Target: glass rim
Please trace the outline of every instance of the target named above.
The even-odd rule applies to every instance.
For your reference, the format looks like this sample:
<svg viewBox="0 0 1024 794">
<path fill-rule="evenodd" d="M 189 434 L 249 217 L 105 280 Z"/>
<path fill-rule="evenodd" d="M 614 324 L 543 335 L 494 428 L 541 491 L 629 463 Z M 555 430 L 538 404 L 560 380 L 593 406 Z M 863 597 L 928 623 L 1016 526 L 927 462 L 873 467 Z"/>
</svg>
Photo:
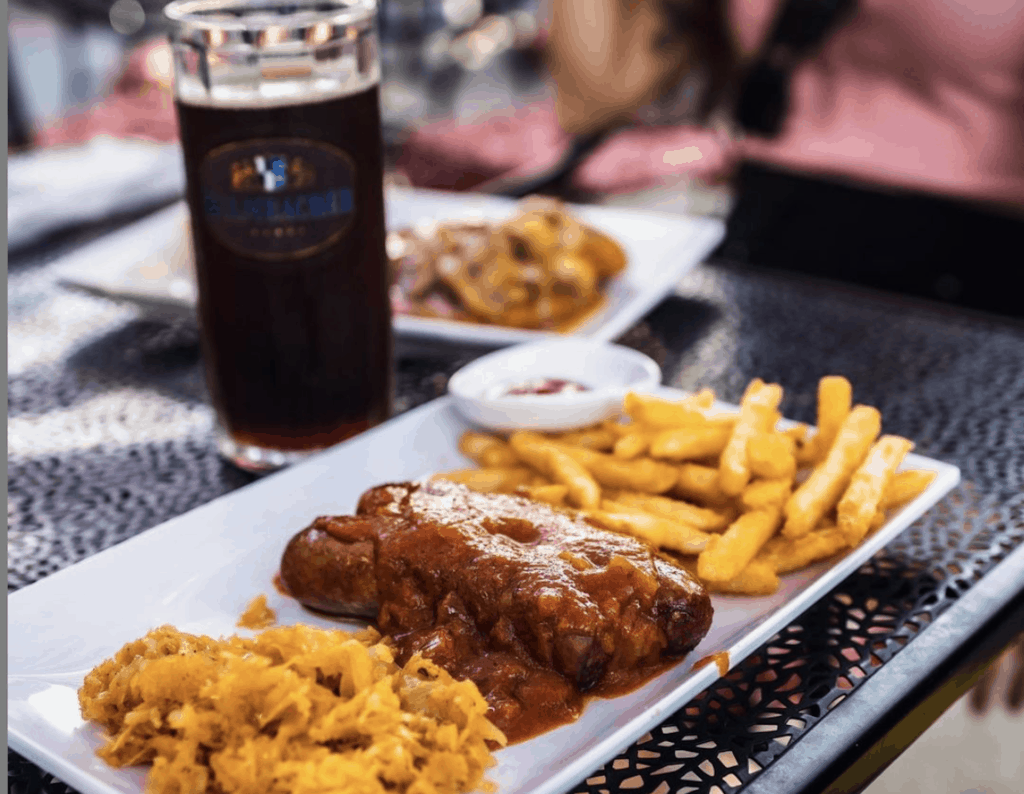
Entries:
<svg viewBox="0 0 1024 794">
<path fill-rule="evenodd" d="M 306 9 L 290 0 L 174 0 L 163 7 L 163 16 L 176 25 L 202 29 L 228 31 L 245 31 L 258 29 L 272 25 L 287 28 L 307 27 L 318 23 L 329 22 L 345 24 L 359 20 L 375 12 L 377 0 L 313 0 Z M 272 19 L 264 17 L 247 21 L 243 18 L 227 16 L 207 16 L 218 11 L 243 10 L 255 12 L 283 7 L 298 7 L 291 13 L 278 15 Z M 323 7 L 329 5 L 336 6 L 328 10 Z"/>
</svg>

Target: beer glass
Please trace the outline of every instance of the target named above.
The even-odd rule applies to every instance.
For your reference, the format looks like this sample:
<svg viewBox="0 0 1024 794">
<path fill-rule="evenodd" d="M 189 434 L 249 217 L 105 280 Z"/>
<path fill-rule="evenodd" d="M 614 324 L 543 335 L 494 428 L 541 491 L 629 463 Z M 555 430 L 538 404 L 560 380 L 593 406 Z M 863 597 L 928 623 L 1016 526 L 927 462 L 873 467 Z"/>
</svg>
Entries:
<svg viewBox="0 0 1024 794">
<path fill-rule="evenodd" d="M 381 131 L 378 89 L 380 76 L 374 0 L 180 0 L 166 6 L 175 66 L 175 98 L 184 155 L 198 285 L 200 326 L 208 386 L 218 419 L 218 450 L 243 469 L 260 472 L 277 469 L 345 439 L 387 418 L 391 406 L 392 352 L 385 246 Z"/>
</svg>

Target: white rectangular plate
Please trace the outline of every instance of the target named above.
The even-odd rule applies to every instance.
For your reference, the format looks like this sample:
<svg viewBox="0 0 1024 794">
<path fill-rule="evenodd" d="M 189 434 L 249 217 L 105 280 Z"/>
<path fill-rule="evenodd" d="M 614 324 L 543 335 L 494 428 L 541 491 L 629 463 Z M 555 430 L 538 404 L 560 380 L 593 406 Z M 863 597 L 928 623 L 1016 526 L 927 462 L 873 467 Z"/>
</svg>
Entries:
<svg viewBox="0 0 1024 794">
<path fill-rule="evenodd" d="M 81 720 L 75 693 L 90 669 L 154 627 L 169 623 L 184 631 L 218 636 L 236 632 L 235 622 L 253 597 L 264 592 L 282 624 L 339 625 L 306 612 L 271 585 L 287 540 L 318 515 L 352 512 L 362 491 L 383 482 L 407 480 L 469 464 L 457 451 L 458 437 L 468 427 L 445 397 L 397 418 L 303 464 L 249 485 L 10 595 L 8 602 L 8 738 L 11 747 L 85 794 L 141 793 L 144 786 L 145 769 L 114 770 L 93 755 L 103 738 L 98 728 Z M 819 566 L 784 578 L 780 592 L 768 598 L 714 596 L 715 617 L 710 633 L 690 656 L 640 689 L 622 697 L 589 703 L 579 721 L 499 752 L 490 776 L 502 794 L 556 794 L 574 785 L 710 685 L 719 676 L 714 664 L 695 671 L 692 663 L 708 654 L 726 650 L 735 666 L 884 546 L 960 481 L 957 467 L 912 454 L 904 465 L 938 472 L 927 490 L 854 551 L 829 568 Z M 679 397 L 679 392 L 663 388 L 664 396 Z"/>
<path fill-rule="evenodd" d="M 626 251 L 628 266 L 624 272 L 607 283 L 604 304 L 572 333 L 603 341 L 613 340 L 633 325 L 673 289 L 685 272 L 705 259 L 724 237 L 724 223 L 717 219 L 607 207 L 573 206 L 571 210 L 587 223 L 617 239 Z M 174 313 L 193 313 L 196 299 L 186 206 L 181 202 L 84 247 L 56 266 L 64 282 L 92 293 Z M 387 192 L 387 228 L 400 229 L 421 221 L 475 218 L 501 220 L 514 213 L 514 200 L 479 194 L 457 194 L 394 187 Z M 393 321 L 398 337 L 498 346 L 536 340 L 552 333 L 401 315 Z"/>
</svg>

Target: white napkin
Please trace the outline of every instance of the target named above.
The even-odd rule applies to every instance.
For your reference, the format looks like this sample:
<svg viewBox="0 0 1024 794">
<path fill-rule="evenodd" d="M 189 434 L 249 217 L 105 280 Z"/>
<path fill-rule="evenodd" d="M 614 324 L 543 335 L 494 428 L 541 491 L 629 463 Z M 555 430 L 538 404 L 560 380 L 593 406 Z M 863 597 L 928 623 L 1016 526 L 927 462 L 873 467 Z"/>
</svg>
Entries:
<svg viewBox="0 0 1024 794">
<path fill-rule="evenodd" d="M 98 221 L 116 214 L 143 209 L 182 196 L 184 189 L 184 169 L 180 145 L 100 136 L 82 145 L 54 147 L 11 156 L 8 161 L 8 218 L 9 250 L 24 246 L 60 229 L 84 223 Z"/>
</svg>

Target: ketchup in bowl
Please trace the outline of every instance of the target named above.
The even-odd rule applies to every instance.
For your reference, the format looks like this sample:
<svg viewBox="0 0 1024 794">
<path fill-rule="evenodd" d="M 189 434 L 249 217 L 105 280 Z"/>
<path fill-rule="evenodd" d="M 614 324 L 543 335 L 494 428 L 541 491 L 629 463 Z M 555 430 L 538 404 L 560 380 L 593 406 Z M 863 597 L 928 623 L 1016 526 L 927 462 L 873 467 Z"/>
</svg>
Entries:
<svg viewBox="0 0 1024 794">
<path fill-rule="evenodd" d="M 499 396 L 550 395 L 586 392 L 592 390 L 587 386 L 575 381 L 557 378 L 537 378 L 509 386 Z"/>
</svg>

